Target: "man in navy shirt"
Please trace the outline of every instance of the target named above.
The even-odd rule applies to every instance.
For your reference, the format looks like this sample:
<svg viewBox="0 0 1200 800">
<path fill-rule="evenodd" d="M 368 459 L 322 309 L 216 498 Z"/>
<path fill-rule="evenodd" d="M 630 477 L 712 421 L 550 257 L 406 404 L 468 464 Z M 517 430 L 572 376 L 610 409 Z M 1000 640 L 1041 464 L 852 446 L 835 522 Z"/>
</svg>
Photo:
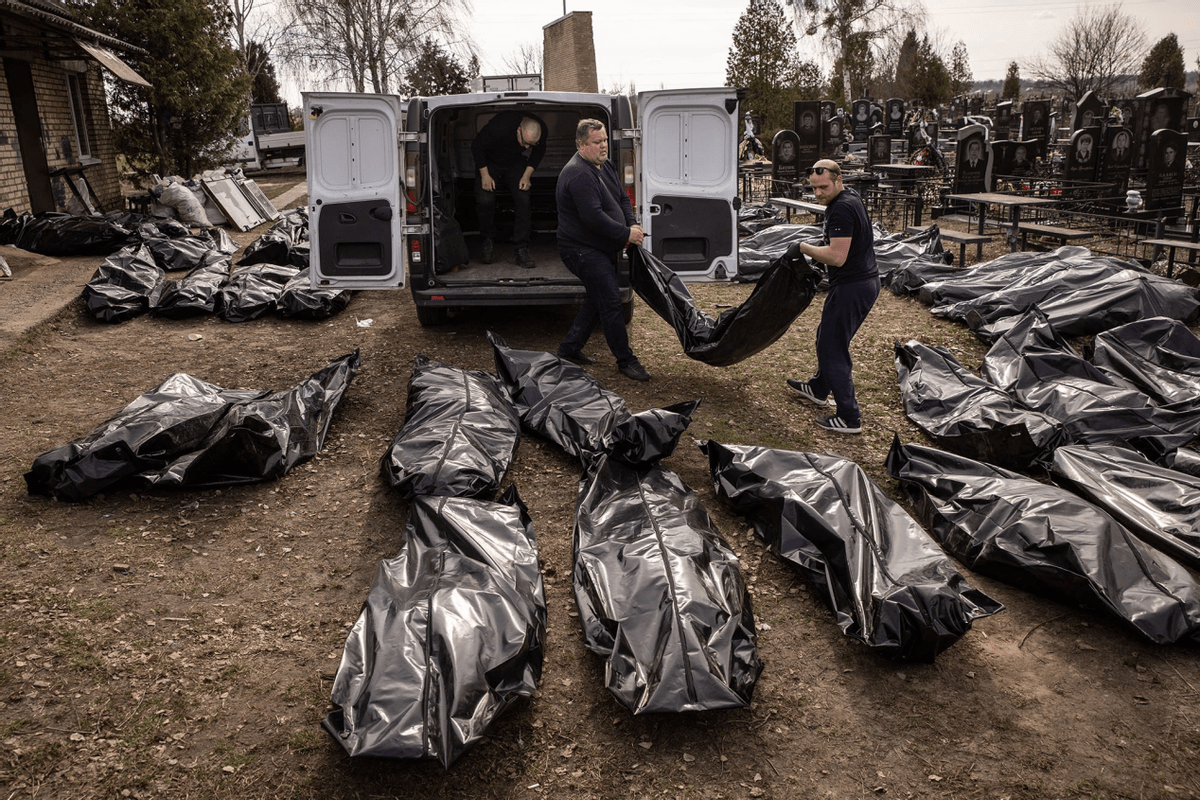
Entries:
<svg viewBox="0 0 1200 800">
<path fill-rule="evenodd" d="M 543 158 L 546 148 L 544 136 L 545 126 L 538 117 L 516 110 L 498 112 L 478 133 L 471 144 L 476 170 L 475 192 L 482 244 L 482 259 L 485 264 L 491 263 L 494 257 L 496 190 L 497 185 L 505 186 L 511 195 L 515 209 L 513 240 L 516 245 L 516 261 L 522 268 L 533 268 L 535 264 L 528 251 L 531 234 L 531 177 Z"/>
<path fill-rule="evenodd" d="M 817 373 L 807 381 L 787 379 L 787 385 L 801 397 L 819 406 L 836 405 L 836 414 L 818 417 L 817 424 L 827 430 L 839 433 L 861 433 L 862 417 L 855 395 L 849 344 L 870 311 L 880 292 L 880 283 L 873 247 L 873 229 L 858 193 L 844 187 L 840 168 L 834 161 L 822 159 L 810 168 L 808 179 L 818 202 L 826 206 L 823 246 L 801 242 L 789 248 L 789 256 L 795 258 L 794 250 L 827 266 L 829 287 L 816 337 Z"/>
<path fill-rule="evenodd" d="M 628 244 L 641 245 L 645 233 L 637 223 L 628 197 L 619 182 L 615 168 L 608 158 L 608 136 L 602 121 L 585 119 L 578 124 L 576 134 L 577 152 L 560 172 L 556 189 L 558 217 L 557 239 L 563 264 L 582 281 L 587 294 L 583 304 L 558 350 L 559 357 L 581 365 L 595 363 L 582 350 L 596 326 L 600 326 L 622 374 L 636 381 L 647 381 L 651 378 L 630 348 L 622 313 L 616 267 L 619 251 Z"/>
</svg>

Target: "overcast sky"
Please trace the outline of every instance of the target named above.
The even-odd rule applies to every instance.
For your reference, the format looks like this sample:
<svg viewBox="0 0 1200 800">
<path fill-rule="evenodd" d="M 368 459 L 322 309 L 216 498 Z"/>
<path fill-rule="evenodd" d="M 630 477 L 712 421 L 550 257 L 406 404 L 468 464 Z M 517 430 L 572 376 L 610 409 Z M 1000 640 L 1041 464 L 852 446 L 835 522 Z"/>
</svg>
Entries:
<svg viewBox="0 0 1200 800">
<path fill-rule="evenodd" d="M 591 11 L 600 89 L 633 84 L 640 90 L 724 85 L 726 60 L 736 22 L 749 5 L 749 0 L 565 0 L 565 11 Z M 966 43 L 975 80 L 1003 79 L 1009 63 L 1037 56 L 1082 3 L 1065 0 L 925 0 L 931 29 L 940 30 L 949 44 L 960 39 Z M 541 46 L 544 26 L 564 15 L 564 0 L 475 0 L 471 29 L 484 74 L 505 74 L 504 59 L 525 42 Z M 1179 37 L 1188 70 L 1194 70 L 1200 46 L 1200 3 L 1196 0 L 1125 0 L 1123 10 L 1141 20 L 1151 44 L 1172 31 Z"/>
</svg>

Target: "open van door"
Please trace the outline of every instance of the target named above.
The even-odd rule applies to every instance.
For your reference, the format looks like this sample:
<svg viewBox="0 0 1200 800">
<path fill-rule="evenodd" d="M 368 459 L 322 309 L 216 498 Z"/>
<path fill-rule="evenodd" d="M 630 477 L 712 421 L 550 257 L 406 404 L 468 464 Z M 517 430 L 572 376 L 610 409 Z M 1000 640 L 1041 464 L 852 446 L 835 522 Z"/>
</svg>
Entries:
<svg viewBox="0 0 1200 800">
<path fill-rule="evenodd" d="M 642 208 L 642 221 L 651 252 L 686 281 L 728 280 L 737 274 L 737 115 L 738 101 L 736 89 L 720 88 L 658 91 L 638 93 L 638 116 L 641 145 L 639 157 L 640 185 L 637 195 Z"/>
<path fill-rule="evenodd" d="M 405 218 L 405 206 L 401 186 L 401 106 L 399 98 L 390 95 L 341 93 L 303 93 L 305 123 L 310 252 L 314 286 L 358 289 L 404 287 L 406 270 L 402 234 Z"/>
</svg>

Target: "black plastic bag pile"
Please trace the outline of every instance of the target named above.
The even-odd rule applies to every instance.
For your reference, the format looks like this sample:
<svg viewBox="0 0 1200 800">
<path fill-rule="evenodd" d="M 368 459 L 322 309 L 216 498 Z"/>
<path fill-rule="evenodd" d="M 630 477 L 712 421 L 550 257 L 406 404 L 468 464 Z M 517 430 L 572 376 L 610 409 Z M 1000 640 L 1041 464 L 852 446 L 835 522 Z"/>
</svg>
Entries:
<svg viewBox="0 0 1200 800">
<path fill-rule="evenodd" d="M 296 208 L 288 211 L 262 235 L 246 246 L 238 263 L 239 267 L 263 263 L 294 266 L 301 270 L 309 267 L 310 255 L 309 224 L 307 210 L 303 208 Z"/>
<path fill-rule="evenodd" d="M 29 493 L 71 501 L 82 501 L 102 491 L 125 484 L 195 488 L 227 486 L 279 478 L 320 451 L 324 443 L 333 414 L 362 363 L 357 351 L 339 358 L 290 389 L 277 392 L 254 390 L 228 390 L 179 372 L 141 396 L 89 434 L 39 456 L 25 476 Z"/>
<path fill-rule="evenodd" d="M 1200 643 L 1200 588 L 1185 568 L 1165 554 L 1138 540 L 1127 528 L 1103 510 L 1067 490 L 965 457 L 914 445 L 902 445 L 897 436 L 887 460 L 887 473 L 900 482 L 927 528 L 957 558 L 973 570 L 1035 593 L 1107 611 L 1154 643 Z"/>
<path fill-rule="evenodd" d="M 1156 316 L 1192 323 L 1200 316 L 1200 290 L 1148 272 L 1135 262 L 1095 255 L 1083 247 L 1064 247 L 1048 253 L 1011 253 L 951 276 L 929 275 L 936 279 L 921 283 L 915 274 L 922 266 L 912 264 L 896 270 L 888 283 L 896 293 L 916 291 L 921 301 L 931 305 L 932 314 L 967 324 L 980 340 L 991 343 L 1014 325 L 1026 311 L 1037 305 L 1063 336 L 1091 335 L 1125 323 Z"/>
<path fill-rule="evenodd" d="M 946 265 L 953 257 L 951 253 L 945 251 L 941 240 L 940 229 L 937 225 L 932 225 L 920 232 L 913 234 L 889 233 L 876 223 L 874 233 L 874 251 L 877 267 L 882 280 L 886 281 L 888 274 L 913 261 L 935 265 Z"/>
<path fill-rule="evenodd" d="M 767 228 L 785 223 L 784 215 L 779 208 L 769 203 L 759 204 L 744 203 L 737 211 L 737 230 L 739 237 L 753 235 Z"/>
<path fill-rule="evenodd" d="M 732 509 L 749 517 L 759 538 L 776 554 L 793 564 L 818 589 L 845 635 L 864 644 L 882 656 L 899 661 L 930 661 L 964 635 L 974 620 L 1002 611 L 1003 606 L 969 585 L 931 537 L 855 463 L 837 456 L 707 442 L 700 445 L 709 458 L 714 487 Z"/>
<path fill-rule="evenodd" d="M 231 256 L 218 250 L 210 250 L 198 265 L 181 278 L 164 280 L 155 287 L 149 298 L 149 307 L 151 314 L 172 319 L 180 319 L 216 312 L 220 289 L 229 278 L 231 267 Z"/>
<path fill-rule="evenodd" d="M 381 468 L 390 485 L 408 499 L 417 496 L 456 496 L 490 499 L 495 495 L 519 444 L 521 424 L 516 411 L 499 381 L 489 373 L 463 370 L 418 355 L 414 360 L 409 386 L 404 424 L 381 461 Z"/>
<path fill-rule="evenodd" d="M 677 474 L 658 465 L 635 467 L 611 458 L 602 458 L 581 481 L 573 541 L 575 593 L 588 647 L 605 658 L 605 686 L 633 714 L 706 710 L 748 706 L 763 663 L 758 656 L 751 600 L 736 557 L 693 492 Z"/>
<path fill-rule="evenodd" d="M 785 255 L 792 244 L 800 242 L 819 244 L 823 238 L 823 228 L 819 225 L 780 224 L 765 228 L 752 235 L 739 240 L 738 265 L 737 280 L 745 282 L 756 281 L 772 264 Z"/>
<path fill-rule="evenodd" d="M 1163 405 L 1118 375 L 1112 375 L 1082 358 L 1060 335 L 1048 319 L 1035 308 L 1024 316 L 992 346 L 985 358 L 982 376 L 1025 406 L 1060 421 L 1070 442 L 1078 444 L 1115 443 L 1131 446 L 1156 460 L 1186 445 L 1200 433 L 1200 393 Z"/>
<path fill-rule="evenodd" d="M 621 397 L 605 390 L 582 369 L 549 353 L 508 348 L 500 337 L 490 332 L 499 378 L 509 392 L 524 428 L 550 439 L 582 462 L 585 470 L 576 511 L 573 579 L 588 647 L 605 658 L 607 687 L 632 712 L 695 710 L 747 705 L 762 666 L 756 651 L 750 602 L 734 556 L 681 478 L 656 463 L 673 452 L 699 402 L 692 401 L 631 415 Z"/>
<path fill-rule="evenodd" d="M 30 252 L 56 257 L 92 255 L 107 256 L 132 243 L 135 238 L 134 231 L 102 216 L 79 216 L 57 212 L 45 212 L 34 215 L 27 212 L 17 215 L 10 207 L 0 222 L 0 245 L 9 244 Z"/>
<path fill-rule="evenodd" d="M 352 298 L 352 291 L 326 287 L 312 288 L 311 267 L 305 267 L 289 280 L 276 300 L 274 310 L 281 317 L 309 320 L 323 320 L 338 314 L 348 306 Z"/>
<path fill-rule="evenodd" d="M 250 321 L 273 313 L 286 285 L 298 276 L 299 270 L 292 266 L 262 263 L 234 270 L 219 292 L 218 313 L 225 321 L 237 323 Z"/>
<path fill-rule="evenodd" d="M 768 347 L 786 333 L 791 324 L 810 305 L 822 275 L 812 268 L 805 257 L 791 251 L 776 260 L 763 274 L 747 299 L 737 307 L 726 310 L 715 319 L 698 307 L 684 282 L 660 260 L 640 247 L 630 247 L 631 283 L 637 293 L 657 315 L 672 325 L 687 357 L 714 366 L 728 366 L 746 359 Z"/>
<path fill-rule="evenodd" d="M 655 462 L 670 455 L 689 424 L 698 401 L 685 402 L 632 415 L 620 396 L 606 390 L 582 368 L 546 352 L 510 349 L 501 337 L 489 331 L 488 339 L 493 344 L 497 373 L 516 409 L 523 427 L 556 443 L 587 468 L 602 456 L 609 455 L 634 465 Z"/>
<path fill-rule="evenodd" d="M 542 671 L 546 618 L 546 605 L 533 528 L 526 510 L 511 486 L 498 504 L 469 498 L 416 497 L 410 509 L 404 546 L 395 558 L 382 561 L 367 599 L 348 637 L 330 698 L 334 708 L 322 725 L 353 756 L 438 759 L 446 768 L 485 736 L 492 721 L 513 703 L 534 693 Z"/>
<path fill-rule="evenodd" d="M 906 416 L 940 447 L 1012 469 L 1025 469 L 1035 465 L 1047 466 L 1052 461 L 1054 449 L 1067 442 L 1061 421 L 1028 408 L 1008 393 L 966 369 L 949 350 L 912 340 L 905 344 L 895 343 L 895 361 L 901 398 Z"/>
<path fill-rule="evenodd" d="M 126 321 L 147 312 L 151 296 L 166 279 L 165 273 L 156 263 L 148 248 L 142 245 L 123 249 L 105 259 L 85 286 L 82 293 L 88 312 L 100 321 L 114 323 Z"/>
</svg>

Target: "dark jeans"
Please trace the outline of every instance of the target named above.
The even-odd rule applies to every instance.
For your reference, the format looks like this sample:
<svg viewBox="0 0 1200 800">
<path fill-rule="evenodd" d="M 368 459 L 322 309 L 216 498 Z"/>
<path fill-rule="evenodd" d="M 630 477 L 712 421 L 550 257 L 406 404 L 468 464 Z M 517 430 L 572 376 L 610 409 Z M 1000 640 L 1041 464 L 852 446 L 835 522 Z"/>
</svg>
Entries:
<svg viewBox="0 0 1200 800">
<path fill-rule="evenodd" d="M 531 194 L 529 190 L 521 190 L 518 185 L 525 168 L 503 169 L 488 169 L 495 182 L 497 191 L 502 187 L 507 189 L 513 200 L 515 211 L 515 218 L 512 239 L 518 246 L 528 246 L 531 233 Z M 476 170 L 475 194 L 480 232 L 484 238 L 496 240 L 495 212 L 497 199 L 496 191 L 483 191 L 481 175 Z"/>
<path fill-rule="evenodd" d="M 615 259 L 599 251 L 591 249 L 560 249 L 560 256 L 567 269 L 580 279 L 587 293 L 584 302 L 558 350 L 559 354 L 580 353 L 596 327 L 600 325 L 608 345 L 620 367 L 638 361 L 630 348 L 622 313 Z"/>
<path fill-rule="evenodd" d="M 852 363 L 849 346 L 852 339 L 872 308 L 880 292 L 880 280 L 875 277 L 829 288 L 816 335 L 816 348 L 818 363 L 817 373 L 809 380 L 809 386 L 818 397 L 824 397 L 831 393 L 837 405 L 838 416 L 851 425 L 861 423 L 861 412 L 856 399 L 852 375 Z"/>
</svg>

